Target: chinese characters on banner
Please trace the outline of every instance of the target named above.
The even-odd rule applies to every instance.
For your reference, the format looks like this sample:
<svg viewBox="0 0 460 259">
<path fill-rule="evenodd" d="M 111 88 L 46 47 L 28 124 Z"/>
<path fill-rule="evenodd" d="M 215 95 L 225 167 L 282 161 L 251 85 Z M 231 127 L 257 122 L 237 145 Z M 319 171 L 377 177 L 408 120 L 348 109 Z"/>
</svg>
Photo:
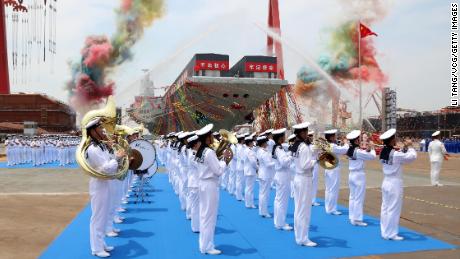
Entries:
<svg viewBox="0 0 460 259">
<path fill-rule="evenodd" d="M 221 61 L 201 60 L 196 60 L 194 69 L 195 71 L 204 70 L 211 70 L 228 71 L 229 69 L 229 61 Z"/>
<path fill-rule="evenodd" d="M 271 63 L 253 62 L 246 62 L 245 65 L 246 72 L 273 72 L 273 73 L 277 72 L 277 64 Z"/>
</svg>

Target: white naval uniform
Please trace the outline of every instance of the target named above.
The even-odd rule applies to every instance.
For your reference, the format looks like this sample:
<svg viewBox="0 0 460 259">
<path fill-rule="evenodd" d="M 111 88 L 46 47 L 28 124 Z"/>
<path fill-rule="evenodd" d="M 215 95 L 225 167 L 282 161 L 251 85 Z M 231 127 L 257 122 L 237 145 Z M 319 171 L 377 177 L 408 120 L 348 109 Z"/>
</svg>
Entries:
<svg viewBox="0 0 460 259">
<path fill-rule="evenodd" d="M 188 146 L 184 145 L 181 148 L 180 153 L 177 154 L 178 156 L 179 171 L 180 177 L 179 193 L 179 197 L 181 205 L 181 209 L 186 211 L 185 212 L 185 216 L 188 220 L 190 217 L 190 207 L 187 203 L 188 190 L 187 186 L 188 176 L 187 178 L 188 168 L 188 162 L 187 147 Z"/>
<path fill-rule="evenodd" d="M 201 254 L 215 249 L 214 244 L 214 235 L 217 218 L 217 215 L 219 203 L 219 178 L 223 173 L 225 166 L 225 162 L 219 161 L 214 151 L 206 147 L 203 152 L 202 157 L 197 159 L 199 179 L 199 204 L 200 224 L 199 247 Z"/>
<path fill-rule="evenodd" d="M 429 157 L 430 155 L 431 171 L 431 184 L 434 185 L 438 185 L 439 183 L 439 176 L 444 158 L 444 155 L 448 153 L 447 152 L 443 143 L 437 139 L 435 139 L 429 143 L 428 149 Z"/>
<path fill-rule="evenodd" d="M 290 193 L 290 183 L 291 173 L 290 166 L 294 158 L 288 154 L 281 146 L 276 148 L 275 153 L 276 158 L 275 161 L 275 173 L 274 180 L 276 188 L 276 193 L 274 203 L 274 224 L 276 228 L 283 228 L 286 224 L 286 218 L 287 212 Z"/>
<path fill-rule="evenodd" d="M 171 150 L 171 170 L 173 174 L 173 181 L 174 189 L 177 196 L 178 194 L 180 199 L 180 192 L 179 194 L 180 186 L 180 173 L 178 163 L 178 156 L 177 147 L 175 147 L 173 146 Z M 182 204 L 181 202 L 181 206 L 182 208 Z"/>
<path fill-rule="evenodd" d="M 269 201 L 271 183 L 273 178 L 275 162 L 272 157 L 271 153 L 268 148 L 259 148 L 258 151 L 257 156 L 259 163 L 259 169 L 258 173 L 259 183 L 259 215 L 264 216 L 269 215 L 268 208 L 268 199 Z"/>
<path fill-rule="evenodd" d="M 349 187 L 350 191 L 349 198 L 349 219 L 352 224 L 357 221 L 359 222 L 363 221 L 363 207 L 365 198 L 366 188 L 366 177 L 364 169 L 365 162 L 363 161 L 373 160 L 376 158 L 376 154 L 374 150 L 368 151 L 360 149 L 356 147 L 352 158 L 349 158 Z"/>
<path fill-rule="evenodd" d="M 230 194 L 234 194 L 235 190 L 236 172 L 237 165 L 236 152 L 236 146 L 232 144 L 230 147 L 233 153 L 233 157 L 229 164 L 230 172 L 229 170 L 228 176 L 227 189 Z"/>
<path fill-rule="evenodd" d="M 254 151 L 253 148 L 247 147 L 245 149 L 244 171 L 245 181 L 245 193 L 244 191 L 245 206 L 249 208 L 254 206 L 254 187 L 256 179 L 258 166 L 257 165 L 257 159 Z"/>
<path fill-rule="evenodd" d="M 189 204 L 190 208 L 191 228 L 193 232 L 199 232 L 200 228 L 199 227 L 200 220 L 199 215 L 199 189 L 198 166 L 196 160 L 195 162 L 195 157 L 196 151 L 192 150 L 188 150 L 189 167 L 188 178 L 188 192 L 189 192 L 187 204 Z"/>
<path fill-rule="evenodd" d="M 315 203 L 316 201 L 317 191 L 318 185 L 319 169 L 319 165 L 320 164 L 316 163 L 313 168 L 312 171 L 313 176 L 312 179 L 312 203 Z"/>
<path fill-rule="evenodd" d="M 60 166 L 64 166 L 64 141 L 60 140 L 60 142 L 59 140 L 57 146 L 58 152 L 58 156 L 59 164 Z"/>
<path fill-rule="evenodd" d="M 244 158 L 245 160 L 244 153 L 244 145 L 242 144 L 237 144 L 236 148 L 237 154 L 237 163 L 236 174 L 235 189 L 235 193 L 236 199 L 240 201 L 243 200 L 243 194 L 244 174 Z"/>
<path fill-rule="evenodd" d="M 394 150 L 390 153 L 390 157 L 388 161 L 383 161 L 381 160 L 384 177 L 382 184 L 382 196 L 381 217 L 380 221 L 381 227 L 381 234 L 383 238 L 388 239 L 394 238 L 398 234 L 399 228 L 399 222 L 403 198 L 402 166 L 413 161 L 417 158 L 417 153 L 413 148 L 409 148 L 406 153 Z"/>
<path fill-rule="evenodd" d="M 116 179 L 111 179 L 113 180 L 108 180 L 109 184 L 109 205 L 110 203 L 109 211 L 106 223 L 106 233 L 113 232 L 114 228 L 114 218 L 116 215 L 116 211 L 119 207 L 121 202 L 121 196 L 123 181 Z"/>
<path fill-rule="evenodd" d="M 309 237 L 309 228 L 311 215 L 312 197 L 312 186 L 313 182 L 312 178 L 313 176 L 312 169 L 317 162 L 316 158 L 317 156 L 313 151 L 312 147 L 311 147 L 305 143 L 301 143 L 298 148 L 297 153 L 293 154 L 295 165 L 294 192 L 294 201 L 295 205 L 294 214 L 294 230 L 296 243 L 300 245 L 310 242 Z"/>
<path fill-rule="evenodd" d="M 90 221 L 90 240 L 92 253 L 103 252 L 106 245 L 104 240 L 107 221 L 111 206 L 110 201 L 110 194 L 109 181 L 91 177 L 89 184 L 89 191 L 91 198 L 91 205 L 92 213 Z M 97 145 L 91 144 L 87 150 L 87 160 L 90 166 L 96 170 L 108 174 L 115 174 L 117 171 L 118 163 L 114 155 L 109 153 L 108 149 L 104 149 Z"/>
<path fill-rule="evenodd" d="M 331 213 L 337 211 L 337 204 L 340 188 L 340 178 L 341 164 L 339 159 L 337 167 L 331 170 L 325 170 L 325 207 L 326 213 Z M 332 142 L 332 152 L 338 156 L 343 155 L 347 153 L 349 147 L 348 145 L 340 146 Z"/>
<path fill-rule="evenodd" d="M 4 144 L 6 151 L 7 166 L 11 166 L 12 164 L 11 148 L 10 143 L 11 141 L 7 139 L 8 140 L 5 140 Z"/>
</svg>

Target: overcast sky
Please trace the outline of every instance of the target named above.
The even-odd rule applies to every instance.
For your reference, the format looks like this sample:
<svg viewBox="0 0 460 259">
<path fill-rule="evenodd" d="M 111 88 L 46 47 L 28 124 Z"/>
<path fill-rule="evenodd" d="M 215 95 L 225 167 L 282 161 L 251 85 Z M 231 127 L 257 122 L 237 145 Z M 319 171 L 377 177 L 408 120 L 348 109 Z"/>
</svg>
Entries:
<svg viewBox="0 0 460 259">
<path fill-rule="evenodd" d="M 231 65 L 245 55 L 265 54 L 266 34 L 253 24 L 257 23 L 266 24 L 268 9 L 268 0 L 166 0 L 165 16 L 145 31 L 145 36 L 134 48 L 134 59 L 119 67 L 110 77 L 115 80 L 117 87 L 117 99 L 128 104 L 137 92 L 138 84 L 134 83 L 142 76 L 144 68 L 153 69 L 153 78 L 156 86 L 165 86 L 171 84 L 182 69 L 195 53 L 206 52 L 229 54 Z M 380 36 L 374 39 L 378 50 L 378 60 L 389 79 L 388 86 L 397 89 L 398 107 L 422 110 L 434 110 L 449 105 L 449 100 L 450 2 L 445 0 L 406 0 L 393 2 L 389 7 L 387 16 L 370 27 Z M 51 70 L 51 63 L 42 66 L 29 79 L 27 83 L 12 85 L 12 91 L 43 92 L 67 102 L 67 94 L 63 89 L 65 82 L 71 77 L 67 64 L 68 60 L 78 60 L 85 37 L 92 34 L 101 34 L 112 35 L 115 28 L 113 9 L 120 3 L 115 0 L 80 0 L 78 1 L 58 1 L 57 55 Z M 301 49 L 306 55 L 316 58 L 323 52 L 326 35 L 324 30 L 335 26 L 343 13 L 341 0 L 280 0 L 280 13 L 283 36 L 293 45 Z M 286 79 L 294 84 L 297 71 L 306 61 L 299 55 L 284 45 L 285 67 Z M 376 113 L 376 108 L 370 104 L 364 115 L 372 115 Z M 353 102 L 350 109 L 357 110 L 357 102 Z"/>
</svg>

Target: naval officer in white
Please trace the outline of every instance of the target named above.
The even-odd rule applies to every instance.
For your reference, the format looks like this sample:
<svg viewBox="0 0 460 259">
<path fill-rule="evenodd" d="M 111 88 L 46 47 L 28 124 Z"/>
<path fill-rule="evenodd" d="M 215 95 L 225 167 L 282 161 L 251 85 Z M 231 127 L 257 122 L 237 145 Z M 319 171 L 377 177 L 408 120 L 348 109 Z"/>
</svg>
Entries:
<svg viewBox="0 0 460 259">
<path fill-rule="evenodd" d="M 312 198 L 313 174 L 312 170 L 317 162 L 316 157 L 317 157 L 316 150 L 312 149 L 310 140 L 308 136 L 308 127 L 311 123 L 306 122 L 292 126 L 295 134 L 296 134 L 296 140 L 290 150 L 294 159 L 295 167 L 294 190 L 294 201 L 295 205 L 294 214 L 294 230 L 296 243 L 299 245 L 313 247 L 318 245 L 309 239 L 309 229 L 311 216 Z"/>
<path fill-rule="evenodd" d="M 436 186 L 443 186 L 443 185 L 439 183 L 439 176 L 444 158 L 447 153 L 447 152 L 444 145 L 439 139 L 440 135 L 440 131 L 437 131 L 432 134 L 432 138 L 433 140 L 429 143 L 428 150 L 429 155 L 430 159 L 431 169 L 431 185 Z"/>
</svg>

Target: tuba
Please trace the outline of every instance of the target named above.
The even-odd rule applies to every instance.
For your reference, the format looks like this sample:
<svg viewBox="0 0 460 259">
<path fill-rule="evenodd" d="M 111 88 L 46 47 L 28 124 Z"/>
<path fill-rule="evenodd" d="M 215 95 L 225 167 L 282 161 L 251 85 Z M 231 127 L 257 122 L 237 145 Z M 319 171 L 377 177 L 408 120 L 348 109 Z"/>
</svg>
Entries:
<svg viewBox="0 0 460 259">
<path fill-rule="evenodd" d="M 315 147 L 319 152 L 318 157 L 319 165 L 323 168 L 328 170 L 332 170 L 338 166 L 339 160 L 338 158 L 332 151 L 330 143 L 328 143 L 326 139 L 322 138 L 318 138 L 313 141 L 313 144 Z"/>
<path fill-rule="evenodd" d="M 83 118 L 81 122 L 82 138 L 80 143 L 76 150 L 76 160 L 86 174 L 93 177 L 106 180 L 111 179 L 125 179 L 129 166 L 128 150 L 126 149 L 129 145 L 121 136 L 115 137 L 116 125 L 116 108 L 113 96 L 109 96 L 105 107 L 101 109 L 89 111 Z M 115 152 L 122 149 L 126 150 L 126 155 L 121 159 L 119 161 L 117 173 L 110 175 L 103 172 L 100 172 L 90 166 L 86 159 L 86 153 L 87 149 L 91 144 L 91 140 L 86 131 L 86 125 L 95 118 L 100 118 L 102 126 L 106 131 L 108 138 L 114 143 L 113 148 Z"/>
<path fill-rule="evenodd" d="M 225 150 L 231 154 L 228 158 L 226 156 L 225 161 L 227 165 L 229 164 L 233 157 L 233 152 L 230 147 L 231 144 L 236 144 L 237 140 L 234 134 L 224 129 L 218 130 L 222 140 L 218 141 L 216 139 L 212 145 L 213 150 L 214 149 L 219 160 L 222 159 Z"/>
</svg>

